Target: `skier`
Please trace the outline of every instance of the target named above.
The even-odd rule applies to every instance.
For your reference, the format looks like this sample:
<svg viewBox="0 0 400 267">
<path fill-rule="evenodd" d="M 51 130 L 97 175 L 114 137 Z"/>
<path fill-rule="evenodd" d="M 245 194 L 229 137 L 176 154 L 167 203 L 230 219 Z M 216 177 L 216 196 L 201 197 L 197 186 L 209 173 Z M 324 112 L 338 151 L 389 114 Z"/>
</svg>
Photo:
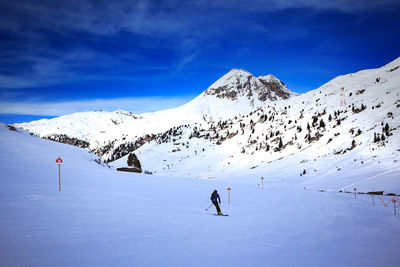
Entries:
<svg viewBox="0 0 400 267">
<path fill-rule="evenodd" d="M 218 214 L 219 215 L 223 215 L 220 209 L 218 202 L 218 200 L 220 204 L 221 202 L 220 197 L 218 193 L 217 194 L 217 190 L 214 190 L 210 198 L 212 202 L 215 206 L 217 210 Z"/>
</svg>

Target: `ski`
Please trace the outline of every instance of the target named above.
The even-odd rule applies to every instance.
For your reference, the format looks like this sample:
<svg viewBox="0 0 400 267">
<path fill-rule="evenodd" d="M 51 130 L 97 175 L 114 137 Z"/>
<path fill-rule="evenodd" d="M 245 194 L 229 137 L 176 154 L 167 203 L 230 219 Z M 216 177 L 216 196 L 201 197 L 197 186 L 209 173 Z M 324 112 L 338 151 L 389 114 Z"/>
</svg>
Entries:
<svg viewBox="0 0 400 267">
<path fill-rule="evenodd" d="M 229 214 L 224 214 L 220 215 L 218 214 L 214 214 L 212 215 L 219 216 L 229 216 Z"/>
</svg>

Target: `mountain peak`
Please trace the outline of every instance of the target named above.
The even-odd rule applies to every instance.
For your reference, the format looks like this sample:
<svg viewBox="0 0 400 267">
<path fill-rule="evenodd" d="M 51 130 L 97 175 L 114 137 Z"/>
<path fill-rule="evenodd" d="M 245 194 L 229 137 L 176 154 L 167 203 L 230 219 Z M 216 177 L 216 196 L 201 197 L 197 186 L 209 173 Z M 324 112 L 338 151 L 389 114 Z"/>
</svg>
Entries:
<svg viewBox="0 0 400 267">
<path fill-rule="evenodd" d="M 281 81 L 271 74 L 264 76 L 256 77 L 246 70 L 233 68 L 210 86 L 205 92 L 205 95 L 212 95 L 218 98 L 224 99 L 237 100 L 241 97 L 246 98 L 254 103 L 255 101 L 262 102 L 269 100 L 288 99 L 293 93 Z"/>
<path fill-rule="evenodd" d="M 264 76 L 259 76 L 258 78 L 262 80 L 269 81 L 273 81 L 280 80 L 274 76 L 275 75 L 269 74 Z"/>
<path fill-rule="evenodd" d="M 249 77 L 254 77 L 252 74 L 245 70 L 233 68 L 227 73 L 220 78 L 209 87 L 210 88 L 218 88 L 234 83 L 242 82 L 248 78 Z"/>
<path fill-rule="evenodd" d="M 282 99 L 287 99 L 291 96 L 296 94 L 289 90 L 283 82 L 273 75 L 269 74 L 270 75 L 260 76 L 257 78 L 267 87 L 269 92 L 272 92 L 277 96 Z"/>
</svg>

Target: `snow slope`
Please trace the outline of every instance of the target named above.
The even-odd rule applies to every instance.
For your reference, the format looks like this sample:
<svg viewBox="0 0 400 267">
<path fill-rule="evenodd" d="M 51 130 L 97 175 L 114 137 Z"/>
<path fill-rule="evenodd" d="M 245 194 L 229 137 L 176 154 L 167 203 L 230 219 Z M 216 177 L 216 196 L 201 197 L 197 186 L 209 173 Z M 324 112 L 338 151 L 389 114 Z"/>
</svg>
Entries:
<svg viewBox="0 0 400 267">
<path fill-rule="evenodd" d="M 266 182 L 263 190 L 258 185 L 259 175 L 250 174 L 229 179 L 188 179 L 116 172 L 93 161 L 97 158 L 82 149 L 33 137 L 23 132 L 14 132 L 0 125 L 0 166 L 1 170 L 0 185 L 0 265 L 5 266 L 267 266 L 399 266 L 400 262 L 397 245 L 400 234 L 400 217 L 393 215 L 393 207 L 384 208 L 377 198 L 374 208 L 369 195 L 358 195 L 356 200 L 352 194 L 322 193 L 312 190 L 304 190 L 302 185 L 296 184 L 286 172 L 268 173 L 281 178 L 272 184 Z M 222 200 L 222 211 L 231 215 L 227 217 L 213 216 L 214 210 L 205 211 L 209 203 L 209 196 L 214 189 L 219 190 Z M 62 192 L 58 192 L 58 170 L 55 160 L 59 155 L 64 161 L 62 168 Z M 227 186 L 232 187 L 231 204 L 227 204 Z"/>
</svg>

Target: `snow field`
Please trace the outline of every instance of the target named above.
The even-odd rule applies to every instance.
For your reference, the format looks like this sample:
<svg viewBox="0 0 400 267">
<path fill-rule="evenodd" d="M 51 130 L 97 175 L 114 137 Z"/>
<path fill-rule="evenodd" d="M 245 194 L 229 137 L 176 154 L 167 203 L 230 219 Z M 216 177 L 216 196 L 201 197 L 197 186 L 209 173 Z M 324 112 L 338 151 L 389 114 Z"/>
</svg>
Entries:
<svg viewBox="0 0 400 267">
<path fill-rule="evenodd" d="M 0 150 L 0 166 L 2 170 L 0 182 L 0 256 L 0 265 L 5 266 L 218 266 L 370 266 L 375 265 L 396 266 L 400 264 L 398 253 L 398 237 L 400 233 L 400 216 L 394 216 L 391 207 L 384 208 L 377 200 L 374 208 L 369 196 L 363 195 L 344 194 L 304 190 L 302 185 L 294 183 L 284 172 L 265 175 L 264 191 L 257 184 L 261 173 L 255 172 L 232 178 L 201 179 L 168 177 L 117 172 L 92 162 L 93 158 L 85 150 L 32 137 L 23 133 L 12 132 L 0 126 L 0 136 L 2 143 Z M 204 211 L 210 203 L 209 197 L 214 189 L 218 190 L 222 199 L 222 212 L 231 215 L 227 217 L 213 216 L 215 208 Z M 55 160 L 59 155 L 64 161 L 62 168 L 62 192 L 58 192 L 58 169 Z M 231 187 L 231 205 L 227 204 L 227 187 Z"/>
</svg>

